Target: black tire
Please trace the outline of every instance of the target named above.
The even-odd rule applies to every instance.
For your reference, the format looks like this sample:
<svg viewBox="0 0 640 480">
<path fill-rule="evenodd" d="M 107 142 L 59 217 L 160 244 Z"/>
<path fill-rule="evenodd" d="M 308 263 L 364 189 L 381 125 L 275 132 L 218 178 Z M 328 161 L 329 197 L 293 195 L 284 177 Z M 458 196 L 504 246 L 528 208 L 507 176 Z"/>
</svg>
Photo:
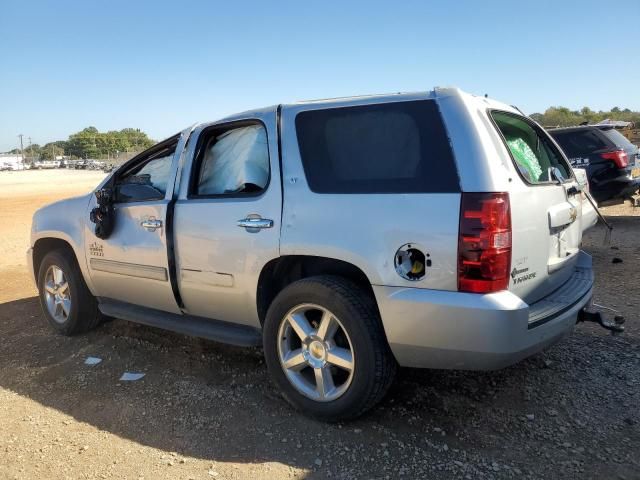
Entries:
<svg viewBox="0 0 640 480">
<path fill-rule="evenodd" d="M 52 328 L 57 332 L 64 335 L 72 335 L 85 332 L 97 326 L 101 321 L 96 300 L 88 289 L 74 255 L 66 249 L 58 249 L 46 254 L 40 264 L 38 272 L 38 283 L 39 297 L 43 314 Z M 63 321 L 56 320 L 49 311 L 45 295 L 45 278 L 50 267 L 56 266 L 63 271 L 70 292 L 71 304 L 67 318 Z"/>
<path fill-rule="evenodd" d="M 385 395 L 392 383 L 397 369 L 397 365 L 388 345 L 374 298 L 366 291 L 354 283 L 342 277 L 324 275 L 303 279 L 290 284 L 278 294 L 268 309 L 263 330 L 263 341 L 266 363 L 271 376 L 282 392 L 287 401 L 303 413 L 320 420 L 332 422 L 356 418 L 377 404 Z M 339 320 L 351 341 L 355 363 L 352 380 L 344 393 L 333 401 L 320 402 L 302 394 L 291 384 L 281 364 L 278 348 L 280 326 L 288 312 L 295 307 L 302 304 L 315 304 L 330 310 Z"/>
</svg>

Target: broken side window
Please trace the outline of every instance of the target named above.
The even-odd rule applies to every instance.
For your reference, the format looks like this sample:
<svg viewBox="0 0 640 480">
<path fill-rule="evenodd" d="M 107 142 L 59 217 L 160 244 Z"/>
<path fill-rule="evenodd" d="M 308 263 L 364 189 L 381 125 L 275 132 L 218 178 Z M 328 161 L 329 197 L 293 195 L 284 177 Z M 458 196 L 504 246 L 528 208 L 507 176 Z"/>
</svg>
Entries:
<svg viewBox="0 0 640 480">
<path fill-rule="evenodd" d="M 253 124 L 234 128 L 225 131 L 213 130 L 204 139 L 204 149 L 197 178 L 196 195 L 202 195 L 255 194 L 265 189 L 269 180 L 269 157 L 267 137 L 264 126 L 260 124 Z"/>
<path fill-rule="evenodd" d="M 554 168 L 558 168 L 565 179 L 572 176 L 570 169 L 557 149 L 547 137 L 524 118 L 507 112 L 493 111 L 491 115 L 503 137 L 514 161 L 522 177 L 531 184 L 545 183 L 551 181 L 550 170 Z"/>
</svg>

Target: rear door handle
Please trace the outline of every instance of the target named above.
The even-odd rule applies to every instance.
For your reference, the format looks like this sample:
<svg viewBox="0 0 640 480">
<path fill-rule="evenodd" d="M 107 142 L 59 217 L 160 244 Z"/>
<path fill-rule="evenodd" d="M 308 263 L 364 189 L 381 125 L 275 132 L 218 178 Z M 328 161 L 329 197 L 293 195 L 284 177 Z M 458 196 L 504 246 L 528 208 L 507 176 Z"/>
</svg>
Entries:
<svg viewBox="0 0 640 480">
<path fill-rule="evenodd" d="M 245 218 L 237 221 L 237 226 L 243 228 L 261 229 L 268 228 L 272 228 L 274 223 L 272 219 L 252 218 Z"/>
<path fill-rule="evenodd" d="M 141 222 L 141 226 L 144 228 L 148 231 L 154 231 L 157 229 L 162 227 L 162 221 L 160 220 L 152 219 L 148 219 Z"/>
</svg>

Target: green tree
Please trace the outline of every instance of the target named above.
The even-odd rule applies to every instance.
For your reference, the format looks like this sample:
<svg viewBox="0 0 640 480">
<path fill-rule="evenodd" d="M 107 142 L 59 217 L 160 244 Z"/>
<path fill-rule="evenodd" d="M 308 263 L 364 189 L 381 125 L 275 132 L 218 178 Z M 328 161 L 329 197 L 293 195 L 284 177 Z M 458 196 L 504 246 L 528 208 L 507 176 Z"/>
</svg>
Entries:
<svg viewBox="0 0 640 480">
<path fill-rule="evenodd" d="M 61 156 L 65 154 L 64 147 L 57 144 L 60 142 L 51 142 L 42 146 L 40 150 L 40 158 L 43 160 L 52 160 L 57 156 Z"/>
<path fill-rule="evenodd" d="M 609 111 L 600 111 L 596 112 L 586 106 L 578 111 L 572 111 L 565 107 L 549 107 L 543 114 L 535 113 L 530 116 L 542 125 L 547 127 L 566 126 L 572 126 L 579 125 L 584 122 L 591 124 L 597 123 L 607 118 L 632 122 L 636 125 L 636 128 L 640 127 L 640 112 L 636 112 L 626 108 L 621 110 L 619 107 L 615 107 Z"/>
<path fill-rule="evenodd" d="M 40 158 L 41 152 L 41 148 L 39 144 L 33 144 L 26 146 L 24 149 L 24 157 L 30 161 L 34 161 L 39 158 Z"/>
<path fill-rule="evenodd" d="M 121 153 L 140 151 L 149 147 L 155 143 L 146 134 L 138 129 L 133 129 L 129 128 L 118 131 L 99 132 L 95 127 L 88 127 L 74 134 L 70 135 L 65 150 L 67 155 L 82 158 L 104 158 L 108 157 L 112 158 Z"/>
</svg>

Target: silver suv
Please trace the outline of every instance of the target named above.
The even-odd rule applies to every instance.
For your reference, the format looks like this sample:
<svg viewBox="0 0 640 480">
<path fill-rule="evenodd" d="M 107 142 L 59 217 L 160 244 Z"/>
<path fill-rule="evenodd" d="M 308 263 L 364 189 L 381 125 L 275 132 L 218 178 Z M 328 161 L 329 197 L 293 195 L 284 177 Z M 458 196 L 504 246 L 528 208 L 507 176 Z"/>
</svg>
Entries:
<svg viewBox="0 0 640 480">
<path fill-rule="evenodd" d="M 309 415 L 326 420 L 354 418 L 376 404 L 390 387 L 398 365 L 442 369 L 497 369 L 518 361 L 546 347 L 572 331 L 579 313 L 592 297 L 593 277 L 590 257 L 579 249 L 583 230 L 592 225 L 594 216 L 583 215 L 583 191 L 560 149 L 543 129 L 512 106 L 450 88 L 429 92 L 302 102 L 250 111 L 188 129 L 152 147 L 113 172 L 93 194 L 48 205 L 34 215 L 29 256 L 45 316 L 56 331 L 70 335 L 96 326 L 104 315 L 237 345 L 263 347 L 270 374 L 289 402 Z"/>
</svg>

